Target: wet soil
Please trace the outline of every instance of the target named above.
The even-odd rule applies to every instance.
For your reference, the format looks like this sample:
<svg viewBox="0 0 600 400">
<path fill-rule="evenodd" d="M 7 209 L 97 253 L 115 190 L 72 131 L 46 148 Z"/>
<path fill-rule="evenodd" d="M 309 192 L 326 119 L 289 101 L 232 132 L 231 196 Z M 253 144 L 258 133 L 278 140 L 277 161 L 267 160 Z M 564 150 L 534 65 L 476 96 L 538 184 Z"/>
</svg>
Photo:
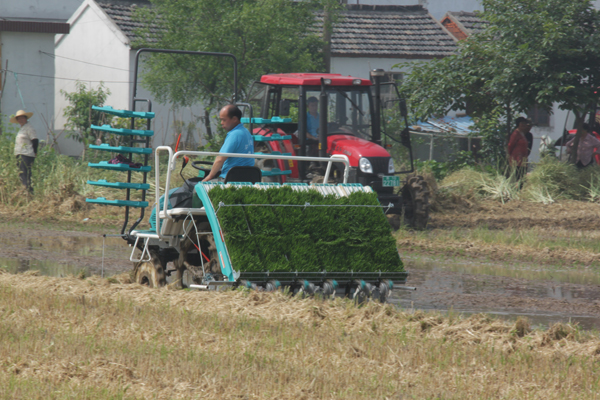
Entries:
<svg viewBox="0 0 600 400">
<path fill-rule="evenodd" d="M 600 329 L 600 269 L 592 267 L 600 260 L 600 253 L 551 250 L 534 255 L 500 245 L 475 246 L 468 243 L 437 242 L 425 239 L 411 239 L 405 237 L 399 240 L 399 249 L 409 274 L 407 285 L 417 287 L 417 291 L 397 291 L 389 301 L 407 309 L 422 309 L 473 313 L 484 312 L 511 318 L 521 315 L 527 316 L 533 323 L 547 326 L 555 322 L 577 322 L 587 329 Z M 57 227 L 39 226 L 22 227 L 13 223 L 0 225 L 0 266 L 6 266 L 11 273 L 39 269 L 43 274 L 56 276 L 77 275 L 82 273 L 108 276 L 130 271 L 132 266 L 129 257 L 131 249 L 122 238 L 105 237 L 99 232 L 61 229 Z M 464 203 L 436 211 L 432 216 L 429 229 L 433 232 L 459 228 L 474 228 L 480 226 L 500 230 L 538 227 L 549 235 L 556 229 L 586 231 L 591 235 L 600 235 L 600 204 L 571 201 L 548 205 L 521 202 L 501 203 Z"/>
<path fill-rule="evenodd" d="M 432 215 L 429 228 L 434 229 L 472 228 L 482 226 L 492 229 L 529 228 L 536 227 L 548 229 L 555 229 L 559 228 L 576 230 L 593 231 L 600 229 L 600 204 L 577 201 L 563 201 L 546 205 L 539 203 L 516 201 L 511 201 L 504 204 L 496 201 L 472 201 L 458 198 L 453 201 L 445 200 L 436 205 L 437 210 Z"/>
</svg>

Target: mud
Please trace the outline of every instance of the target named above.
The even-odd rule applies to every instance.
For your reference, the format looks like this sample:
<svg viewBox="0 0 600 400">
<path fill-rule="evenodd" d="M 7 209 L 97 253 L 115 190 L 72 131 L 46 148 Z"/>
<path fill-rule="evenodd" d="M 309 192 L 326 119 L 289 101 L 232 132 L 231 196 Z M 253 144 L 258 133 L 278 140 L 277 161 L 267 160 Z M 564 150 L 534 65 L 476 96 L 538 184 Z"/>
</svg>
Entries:
<svg viewBox="0 0 600 400">
<path fill-rule="evenodd" d="M 492 201 L 472 201 L 458 198 L 453 201 L 446 200 L 436 205 L 438 210 L 433 214 L 429 224 L 429 229 L 475 228 L 473 227 L 484 226 L 490 229 L 528 228 L 536 227 L 550 229 L 561 228 L 565 229 L 594 231 L 600 229 L 600 205 L 595 203 L 575 201 L 566 201 L 545 205 L 538 203 L 515 201 L 504 203 Z"/>
<path fill-rule="evenodd" d="M 77 275 L 83 273 L 87 275 L 101 275 L 109 276 L 127 271 L 131 268 L 132 264 L 129 260 L 130 249 L 122 238 L 105 237 L 101 234 L 76 231 L 57 231 L 42 227 L 23 229 L 16 228 L 12 226 L 0 226 L 0 265 L 15 273 L 30 270 L 39 270 L 43 275 L 58 276 Z"/>
<path fill-rule="evenodd" d="M 417 287 L 416 292 L 397 291 L 390 301 L 406 309 L 412 309 L 450 311 L 469 314 L 482 312 L 513 319 L 519 316 L 524 316 L 531 320 L 533 324 L 548 327 L 557 322 L 578 322 L 583 328 L 600 330 L 600 284 L 571 283 L 572 274 L 556 274 L 550 281 L 543 276 L 537 277 L 533 274 L 530 279 L 486 274 L 469 273 L 471 268 L 454 270 L 453 266 L 441 259 L 416 260 L 405 254 L 403 258 L 409 272 L 407 286 Z M 454 266 L 472 263 L 472 267 L 477 267 L 480 263 L 464 260 L 453 260 Z M 500 268 L 511 268 L 500 264 L 487 265 L 485 269 Z M 512 271 L 518 275 L 519 271 Z"/>
<path fill-rule="evenodd" d="M 520 315 L 526 316 L 535 324 L 548 326 L 555 322 L 579 322 L 583 328 L 600 330 L 600 273 L 597 267 L 600 257 L 598 253 L 573 249 L 541 251 L 535 254 L 497 244 L 474 245 L 470 243 L 445 241 L 440 243 L 430 239 L 406 238 L 399 239 L 399 250 L 409 272 L 407 285 L 418 287 L 416 292 L 397 291 L 390 301 L 406 309 L 430 309 L 466 313 L 484 312 L 513 319 Z M 39 269 L 44 275 L 60 276 L 84 274 L 108 276 L 130 271 L 132 264 L 129 260 L 130 249 L 121 238 L 104 237 L 99 233 L 59 230 L 41 227 L 23 229 L 14 224 L 8 225 L 0 224 L 0 266 L 6 266 L 11 273 Z M 471 228 L 482 226 L 492 229 L 514 229 L 538 227 L 542 235 L 552 236 L 557 229 L 587 232 L 587 236 L 600 238 L 600 204 L 573 202 L 545 205 L 521 202 L 501 203 L 463 203 L 434 212 L 430 224 L 430 232 L 444 231 L 460 227 Z"/>
</svg>

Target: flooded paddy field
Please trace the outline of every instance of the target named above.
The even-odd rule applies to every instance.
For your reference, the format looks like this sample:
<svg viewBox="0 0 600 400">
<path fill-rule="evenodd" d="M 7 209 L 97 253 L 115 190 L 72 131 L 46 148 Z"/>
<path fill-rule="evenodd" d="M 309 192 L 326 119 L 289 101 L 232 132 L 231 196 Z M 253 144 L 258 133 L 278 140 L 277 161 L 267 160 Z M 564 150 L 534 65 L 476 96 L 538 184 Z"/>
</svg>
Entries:
<svg viewBox="0 0 600 400">
<path fill-rule="evenodd" d="M 407 310 L 435 310 L 443 312 L 471 314 L 484 313 L 511 320 L 521 316 L 527 317 L 533 325 L 547 327 L 557 322 L 576 322 L 584 329 L 600 330 L 600 273 L 593 268 L 559 264 L 538 263 L 534 261 L 504 260 L 478 254 L 471 255 L 440 251 L 432 255 L 430 251 L 423 251 L 422 246 L 410 246 L 399 239 L 399 251 L 409 273 L 407 285 L 416 287 L 417 291 L 395 291 L 389 302 Z M 14 225 L 6 226 L 0 225 L 0 266 L 4 266 L 9 272 L 20 273 L 30 270 L 39 270 L 42 275 L 62 277 L 70 275 L 98 275 L 106 277 L 130 271 L 133 263 L 129 261 L 131 249 L 120 237 L 104 237 L 102 233 L 94 233 L 82 231 L 54 230 L 48 228 L 22 229 Z"/>
</svg>

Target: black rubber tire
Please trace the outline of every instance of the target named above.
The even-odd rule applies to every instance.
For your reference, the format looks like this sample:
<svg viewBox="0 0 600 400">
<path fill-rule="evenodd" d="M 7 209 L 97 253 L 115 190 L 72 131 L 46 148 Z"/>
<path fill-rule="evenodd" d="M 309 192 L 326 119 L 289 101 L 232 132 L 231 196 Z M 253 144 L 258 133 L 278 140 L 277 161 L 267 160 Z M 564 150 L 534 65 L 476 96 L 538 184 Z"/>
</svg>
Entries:
<svg viewBox="0 0 600 400">
<path fill-rule="evenodd" d="M 263 171 L 269 171 L 273 168 L 279 168 L 276 160 L 268 159 L 256 159 L 255 165 Z M 255 152 L 271 153 L 270 147 L 265 143 L 259 143 L 261 142 L 255 144 Z M 282 183 L 281 176 L 263 176 L 261 182 L 269 182 Z"/>
<path fill-rule="evenodd" d="M 142 261 L 135 264 L 134 269 L 135 281 L 140 284 L 154 288 L 159 288 L 166 285 L 166 279 L 164 266 L 159 257 L 155 254 L 151 253 L 151 261 Z"/>
<path fill-rule="evenodd" d="M 419 230 L 423 230 L 426 229 L 429 219 L 429 188 L 422 176 L 410 176 L 407 180 L 404 186 L 400 189 L 400 193 L 403 199 L 403 203 L 407 206 L 407 210 L 405 214 L 405 220 L 409 227 Z"/>
<path fill-rule="evenodd" d="M 178 287 L 188 287 L 184 282 L 184 275 L 186 270 L 188 270 L 184 263 L 187 259 L 188 250 L 189 250 L 195 247 L 191 240 L 186 237 L 181 245 L 181 252 L 178 260 L 175 260 L 174 265 L 176 270 L 175 281 L 179 282 Z M 207 234 L 198 236 L 201 241 L 205 240 L 209 243 L 208 254 L 206 254 L 209 258 L 211 262 L 203 264 L 206 272 L 214 274 L 220 274 L 221 271 L 218 259 L 218 254 L 213 236 Z M 211 230 L 210 225 L 207 221 L 203 223 L 199 223 L 197 226 L 199 232 L 207 232 Z M 201 277 L 195 277 L 191 280 L 197 284 L 201 283 Z M 187 272 L 193 277 L 194 275 L 192 271 Z M 195 233 L 190 235 L 194 238 Z"/>
</svg>

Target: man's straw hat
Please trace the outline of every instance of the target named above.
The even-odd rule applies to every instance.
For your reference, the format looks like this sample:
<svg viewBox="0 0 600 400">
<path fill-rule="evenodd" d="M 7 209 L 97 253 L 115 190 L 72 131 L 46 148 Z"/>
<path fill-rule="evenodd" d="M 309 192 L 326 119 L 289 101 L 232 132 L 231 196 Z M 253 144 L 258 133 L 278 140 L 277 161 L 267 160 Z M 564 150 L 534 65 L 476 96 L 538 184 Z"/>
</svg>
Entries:
<svg viewBox="0 0 600 400">
<path fill-rule="evenodd" d="M 33 116 L 33 112 L 25 112 L 24 110 L 20 110 L 16 112 L 15 116 L 10 119 L 10 122 L 13 123 L 18 123 L 17 118 L 17 117 L 22 116 L 26 116 L 28 120 L 29 119 Z"/>
</svg>

